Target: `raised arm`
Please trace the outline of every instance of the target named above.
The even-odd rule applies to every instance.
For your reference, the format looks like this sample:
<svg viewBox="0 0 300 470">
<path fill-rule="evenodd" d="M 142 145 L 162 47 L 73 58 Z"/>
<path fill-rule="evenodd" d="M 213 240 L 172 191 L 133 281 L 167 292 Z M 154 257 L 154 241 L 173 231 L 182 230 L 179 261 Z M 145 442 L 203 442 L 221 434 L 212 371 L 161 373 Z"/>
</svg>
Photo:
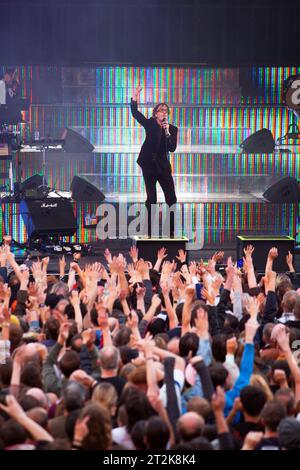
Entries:
<svg viewBox="0 0 300 470">
<path fill-rule="evenodd" d="M 108 315 L 107 310 L 105 306 L 102 302 L 98 302 L 95 306 L 98 316 L 97 321 L 98 319 L 98 324 L 101 329 L 103 337 L 103 346 L 112 346 L 113 344 L 109 328 L 108 319 Z"/>
<path fill-rule="evenodd" d="M 78 291 L 74 290 L 71 293 L 70 300 L 72 307 L 73 305 L 75 315 L 75 319 L 78 329 L 79 332 L 81 332 L 83 328 L 83 322 L 81 310 L 80 306 L 80 302 L 79 295 Z"/>
<path fill-rule="evenodd" d="M 273 263 L 274 261 L 278 256 L 278 251 L 276 247 L 272 247 L 269 251 L 267 259 L 265 271 L 265 274 L 266 276 L 269 271 L 272 271 L 273 267 Z"/>
<path fill-rule="evenodd" d="M 148 122 L 148 120 L 138 109 L 138 98 L 143 87 L 139 86 L 134 90 L 131 100 L 130 105 L 132 115 L 138 122 L 140 124 L 144 127 L 146 127 Z"/>
<path fill-rule="evenodd" d="M 234 450 L 234 442 L 224 415 L 225 399 L 225 394 L 222 388 L 218 386 L 215 393 L 212 397 L 211 404 L 215 418 L 217 428 L 220 447 L 220 450 Z"/>
<path fill-rule="evenodd" d="M 192 306 L 194 296 L 195 292 L 195 288 L 194 285 L 190 285 L 186 287 L 185 292 L 185 300 L 183 308 L 182 317 L 182 325 L 181 336 L 184 336 L 184 334 L 190 331 L 190 325 Z"/>
<path fill-rule="evenodd" d="M 300 370 L 297 363 L 296 359 L 290 347 L 289 341 L 289 337 L 284 326 L 283 326 L 277 331 L 276 338 L 277 344 L 279 345 L 280 349 L 285 356 L 285 358 L 288 364 L 295 383 L 295 403 L 297 404 L 300 400 Z"/>
<path fill-rule="evenodd" d="M 37 423 L 27 416 L 25 412 L 12 394 L 6 397 L 6 405 L 0 403 L 0 409 L 6 413 L 14 420 L 18 423 L 25 428 L 35 441 L 46 441 L 51 442 L 55 439 L 43 428 Z"/>
<path fill-rule="evenodd" d="M 226 392 L 226 398 L 225 415 L 227 416 L 232 408 L 233 407 L 234 399 L 240 395 L 240 391 L 246 386 L 249 385 L 250 379 L 253 372 L 254 360 L 254 337 L 258 328 L 258 324 L 255 315 L 249 319 L 245 325 L 245 346 L 240 367 L 240 374 L 234 385 L 232 389 Z"/>
<path fill-rule="evenodd" d="M 172 305 L 169 294 L 170 290 L 170 289 L 167 283 L 163 283 L 161 286 L 162 291 L 165 303 L 165 305 L 167 313 L 169 320 L 169 328 L 172 329 L 178 326 L 178 319 L 175 310 Z"/>
<path fill-rule="evenodd" d="M 155 347 L 154 350 L 154 354 L 158 356 L 159 356 L 160 359 L 163 360 L 168 357 L 173 357 L 175 360 L 175 364 L 174 368 L 177 369 L 181 370 L 183 373 L 185 369 L 185 362 L 183 358 L 169 351 L 161 349 L 162 348 Z"/>
<path fill-rule="evenodd" d="M 257 287 L 257 283 L 253 264 L 252 254 L 254 250 L 254 248 L 252 245 L 248 245 L 244 250 L 245 257 L 244 258 L 244 268 L 246 271 L 247 275 L 248 285 L 250 289 L 256 287 Z"/>
<path fill-rule="evenodd" d="M 172 446 L 175 442 L 175 436 L 171 421 L 166 409 L 163 404 L 159 396 L 159 387 L 158 387 L 156 370 L 154 366 L 153 358 L 154 348 L 154 342 L 148 337 L 141 342 L 144 351 L 146 363 L 147 385 L 147 395 L 150 402 L 153 408 L 159 415 L 166 424 L 169 430 L 170 434 L 170 443 Z M 174 387 L 174 398 L 176 401 L 176 393 Z M 172 379 L 172 386 L 175 387 Z M 170 399 L 170 396 L 167 396 L 168 400 Z M 168 409 L 168 402 L 167 407 Z"/>
</svg>

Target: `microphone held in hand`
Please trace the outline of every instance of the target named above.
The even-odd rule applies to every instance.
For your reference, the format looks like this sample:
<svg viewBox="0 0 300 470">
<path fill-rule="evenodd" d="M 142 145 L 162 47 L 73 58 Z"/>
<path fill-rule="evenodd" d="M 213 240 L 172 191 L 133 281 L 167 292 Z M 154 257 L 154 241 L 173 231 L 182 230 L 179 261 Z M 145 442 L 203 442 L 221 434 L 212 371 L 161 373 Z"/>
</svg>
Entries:
<svg viewBox="0 0 300 470">
<path fill-rule="evenodd" d="M 170 133 L 168 127 L 164 127 L 165 134 L 168 139 L 170 137 Z M 166 118 L 165 118 L 162 120 L 163 124 L 168 124 L 168 122 Z"/>
</svg>

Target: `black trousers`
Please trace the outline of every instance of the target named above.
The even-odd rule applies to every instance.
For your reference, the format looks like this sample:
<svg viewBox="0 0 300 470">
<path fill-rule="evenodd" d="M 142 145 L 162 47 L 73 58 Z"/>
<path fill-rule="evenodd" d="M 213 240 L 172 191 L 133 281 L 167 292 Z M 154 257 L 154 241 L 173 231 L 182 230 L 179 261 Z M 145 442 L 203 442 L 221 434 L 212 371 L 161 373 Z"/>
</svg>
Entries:
<svg viewBox="0 0 300 470">
<path fill-rule="evenodd" d="M 151 232 L 152 222 L 155 216 L 155 213 L 153 213 L 153 206 L 151 212 L 151 205 L 157 204 L 157 192 L 156 187 L 157 181 L 161 187 L 164 194 L 166 204 L 170 207 L 178 201 L 176 196 L 174 182 L 171 171 L 171 165 L 170 168 L 162 169 L 157 170 L 155 167 L 148 169 L 143 168 L 142 170 L 146 189 L 147 197 L 145 204 L 147 209 L 148 217 L 148 235 L 151 236 Z M 174 214 L 171 210 L 170 215 L 170 219 L 169 223 L 170 235 L 172 238 L 174 235 Z M 165 222 L 168 224 L 168 221 Z"/>
</svg>

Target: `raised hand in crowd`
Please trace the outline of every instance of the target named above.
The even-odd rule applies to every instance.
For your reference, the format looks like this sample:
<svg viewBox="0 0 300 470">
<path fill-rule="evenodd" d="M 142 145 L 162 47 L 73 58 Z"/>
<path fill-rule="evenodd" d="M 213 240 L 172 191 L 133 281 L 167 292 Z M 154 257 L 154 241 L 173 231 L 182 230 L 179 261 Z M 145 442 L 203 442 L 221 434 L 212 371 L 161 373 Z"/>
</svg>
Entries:
<svg viewBox="0 0 300 470">
<path fill-rule="evenodd" d="M 111 263 L 113 258 L 112 257 L 110 250 L 107 247 L 104 252 L 104 256 L 108 265 L 110 266 Z"/>
<path fill-rule="evenodd" d="M 178 256 L 176 256 L 176 260 L 177 259 L 179 260 L 181 264 L 185 264 L 186 262 L 186 258 L 187 254 L 184 250 L 180 249 L 179 251 L 178 249 Z"/>
<path fill-rule="evenodd" d="M 73 448 L 80 447 L 81 447 L 84 440 L 88 435 L 89 433 L 88 423 L 90 418 L 90 416 L 86 416 L 82 418 L 78 418 L 75 424 L 74 432 L 74 436 L 72 444 L 73 444 Z"/>
<path fill-rule="evenodd" d="M 250 315 L 250 317 L 252 317 L 256 319 L 258 314 L 260 305 L 258 299 L 255 297 L 250 296 L 248 300 L 248 311 Z"/>
<path fill-rule="evenodd" d="M 274 260 L 278 257 L 278 251 L 277 247 L 272 247 L 269 251 L 267 258 L 266 266 L 265 270 L 265 274 L 266 274 L 273 269 L 273 264 Z"/>
<path fill-rule="evenodd" d="M 201 307 L 197 310 L 195 320 L 195 326 L 192 331 L 195 331 L 199 338 L 204 339 L 209 339 L 209 328 L 208 315 L 206 311 Z"/>
<path fill-rule="evenodd" d="M 191 261 L 188 268 L 189 270 L 190 275 L 193 276 L 197 276 L 198 271 L 198 267 L 196 262 L 195 261 Z"/>
<path fill-rule="evenodd" d="M 64 346 L 69 336 L 69 324 L 66 320 L 64 323 L 61 323 L 59 331 L 59 334 L 57 342 L 63 346 Z"/>
<path fill-rule="evenodd" d="M 253 245 L 247 245 L 247 247 L 243 249 L 246 260 L 251 260 L 252 262 L 252 255 L 255 249 Z"/>
<path fill-rule="evenodd" d="M 289 272 L 295 272 L 295 269 L 293 263 L 293 256 L 291 252 L 289 250 L 287 257 L 286 255 L 286 260 L 289 270 Z"/>
<path fill-rule="evenodd" d="M 210 288 L 208 289 L 207 289 L 203 287 L 202 292 L 201 290 L 201 295 L 203 299 L 205 299 L 208 305 L 213 306 L 215 305 L 216 298 L 216 294 L 214 290 Z"/>
<path fill-rule="evenodd" d="M 66 262 L 64 254 L 60 259 L 59 257 L 59 273 L 61 280 L 64 276 L 65 274 Z"/>
<path fill-rule="evenodd" d="M 156 262 L 154 266 L 154 270 L 159 271 L 160 271 L 161 265 L 164 259 L 168 256 L 167 251 L 165 247 L 163 247 L 159 249 L 157 253 L 157 258 Z"/>
<path fill-rule="evenodd" d="M 275 271 L 269 270 L 266 274 L 265 278 L 264 279 L 265 292 L 266 294 L 270 291 L 275 292 L 276 282 L 276 277 L 277 275 Z"/>
<path fill-rule="evenodd" d="M 149 265 L 146 261 L 141 258 L 140 258 L 137 263 L 136 266 L 137 271 L 139 272 L 143 280 L 148 280 L 150 279 L 149 274 Z"/>
<path fill-rule="evenodd" d="M 137 263 L 138 259 L 138 248 L 134 246 L 133 245 L 130 249 L 129 254 L 132 260 L 132 261 L 134 264 Z"/>
<path fill-rule="evenodd" d="M 224 257 L 224 251 L 218 251 L 217 253 L 216 251 L 212 257 L 212 260 L 216 263 L 217 263 L 223 259 Z"/>
</svg>

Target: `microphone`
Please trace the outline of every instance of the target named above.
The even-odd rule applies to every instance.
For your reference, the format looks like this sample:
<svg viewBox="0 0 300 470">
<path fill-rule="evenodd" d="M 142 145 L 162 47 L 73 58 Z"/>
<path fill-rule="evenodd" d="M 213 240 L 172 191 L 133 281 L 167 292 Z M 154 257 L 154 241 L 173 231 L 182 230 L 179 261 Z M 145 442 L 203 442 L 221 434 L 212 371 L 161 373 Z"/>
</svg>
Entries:
<svg viewBox="0 0 300 470">
<path fill-rule="evenodd" d="M 166 128 L 164 128 L 165 134 L 168 139 L 170 137 L 170 133 L 168 129 Z M 167 119 L 165 118 L 163 118 L 162 122 L 164 123 L 168 123 Z"/>
</svg>

